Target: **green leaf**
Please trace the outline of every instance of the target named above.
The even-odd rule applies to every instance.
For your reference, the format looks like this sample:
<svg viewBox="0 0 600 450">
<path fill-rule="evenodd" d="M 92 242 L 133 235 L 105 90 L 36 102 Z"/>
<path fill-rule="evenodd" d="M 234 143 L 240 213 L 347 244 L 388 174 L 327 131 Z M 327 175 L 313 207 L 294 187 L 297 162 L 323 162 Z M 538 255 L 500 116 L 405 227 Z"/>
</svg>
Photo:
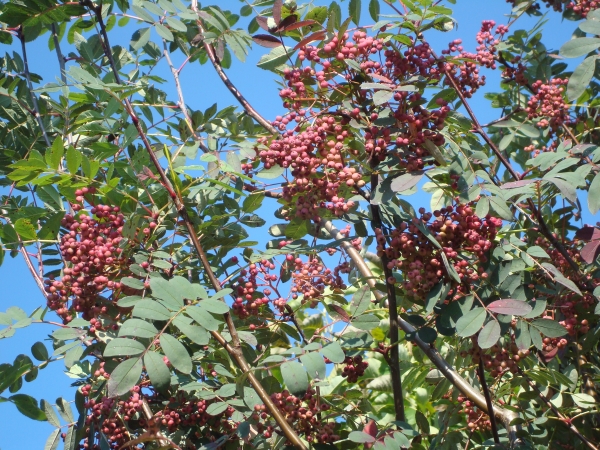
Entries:
<svg viewBox="0 0 600 450">
<path fill-rule="evenodd" d="M 143 362 L 144 360 L 144 365 L 149 376 L 153 386 L 160 392 L 164 393 L 169 389 L 171 377 L 171 372 L 164 361 L 162 355 L 153 351 L 149 351 L 144 355 Z"/>
<path fill-rule="evenodd" d="M 158 331 L 154 325 L 144 320 L 133 318 L 125 321 L 121 326 L 119 330 L 119 336 L 131 336 L 143 338 L 152 338 L 158 334 Z"/>
<path fill-rule="evenodd" d="M 372 19 L 376 22 L 379 20 L 380 9 L 379 0 L 370 0 L 369 5 L 369 12 Z"/>
<path fill-rule="evenodd" d="M 518 348 L 521 350 L 529 349 L 531 345 L 531 335 L 529 326 L 527 322 L 523 320 L 519 320 L 517 323 L 517 327 L 515 331 L 515 342 Z"/>
<path fill-rule="evenodd" d="M 56 405 L 59 413 L 63 419 L 68 423 L 72 423 L 75 421 L 71 406 L 66 400 L 61 397 L 56 399 Z"/>
<path fill-rule="evenodd" d="M 583 37 L 579 38 L 573 39 L 567 42 L 560 48 L 559 52 L 563 57 L 570 58 L 574 58 L 585 55 L 595 50 L 600 47 L 600 38 L 589 38 Z"/>
<path fill-rule="evenodd" d="M 305 393 L 309 386 L 307 374 L 302 364 L 296 361 L 290 361 L 281 365 L 281 372 L 285 385 L 292 394 L 296 395 Z"/>
<path fill-rule="evenodd" d="M 334 363 L 343 363 L 345 359 L 345 354 L 341 347 L 339 343 L 334 341 L 324 346 L 320 351 L 320 353 Z"/>
<path fill-rule="evenodd" d="M 110 341 L 107 345 L 103 353 L 104 357 L 131 356 L 139 355 L 145 351 L 145 346 L 139 342 L 131 339 L 119 338 L 115 338 Z"/>
<path fill-rule="evenodd" d="M 349 14 L 352 19 L 353 22 L 357 25 L 359 25 L 360 21 L 361 7 L 361 0 L 350 0 L 349 5 Z"/>
<path fill-rule="evenodd" d="M 37 240 L 36 230 L 30 219 L 20 218 L 14 222 L 14 229 L 23 240 Z"/>
<path fill-rule="evenodd" d="M 163 351 L 175 369 L 183 373 L 188 374 L 190 373 L 193 367 L 192 361 L 185 346 L 174 337 L 168 334 L 163 334 L 160 338 L 160 344 Z"/>
<path fill-rule="evenodd" d="M 77 173 L 82 161 L 82 156 L 80 152 L 73 147 L 71 145 L 67 150 L 66 161 L 68 170 L 72 175 Z"/>
<path fill-rule="evenodd" d="M 217 331 L 219 327 L 220 322 L 205 309 L 201 306 L 201 302 L 199 305 L 188 307 L 184 312 L 193 319 L 200 325 L 204 328 L 210 331 Z"/>
<path fill-rule="evenodd" d="M 383 104 L 386 103 L 391 100 L 395 92 L 391 91 L 383 90 L 379 90 L 374 93 L 372 98 L 373 100 L 373 104 L 378 106 Z"/>
<path fill-rule="evenodd" d="M 366 285 L 359 288 L 353 296 L 352 301 L 349 308 L 351 316 L 360 316 L 363 312 L 367 310 L 371 304 L 371 294 L 369 286 Z"/>
<path fill-rule="evenodd" d="M 478 344 L 482 349 L 486 349 L 492 347 L 498 340 L 500 338 L 501 330 L 499 323 L 495 320 L 489 321 L 480 332 L 478 336 Z"/>
<path fill-rule="evenodd" d="M 132 312 L 132 315 L 141 318 L 155 320 L 167 320 L 171 317 L 171 313 L 163 306 L 157 302 L 153 300 L 148 299 L 144 299 L 136 303 Z"/>
<path fill-rule="evenodd" d="M 48 351 L 46 347 L 43 343 L 38 341 L 32 347 L 31 349 L 33 357 L 39 361 L 46 361 L 50 358 L 49 357 Z"/>
<path fill-rule="evenodd" d="M 550 272 L 554 276 L 554 281 L 564 286 L 570 290 L 578 294 L 579 295 L 583 295 L 575 283 L 567 278 L 553 265 L 549 263 L 542 263 L 542 266 Z"/>
<path fill-rule="evenodd" d="M 150 279 L 150 287 L 152 291 L 152 296 L 159 299 L 163 300 L 167 307 L 173 310 L 178 310 L 184 306 L 184 299 L 185 293 L 189 288 L 190 284 L 189 281 L 182 277 L 175 277 L 169 281 L 162 278 L 154 277 Z"/>
<path fill-rule="evenodd" d="M 64 148 L 62 135 L 58 135 L 55 139 L 53 143 L 51 148 L 47 150 L 45 158 L 47 163 L 52 169 L 57 170 L 60 166 L 61 161 L 64 154 Z"/>
<path fill-rule="evenodd" d="M 226 402 L 216 402 L 211 404 L 210 404 L 206 410 L 206 413 L 210 415 L 214 416 L 218 415 L 222 413 L 228 408 L 229 404 Z"/>
<path fill-rule="evenodd" d="M 182 333 L 189 339 L 193 342 L 199 345 L 208 345 L 210 340 L 210 335 L 206 329 L 202 327 L 195 325 L 191 324 L 186 320 L 190 320 L 182 316 L 179 316 L 174 319 L 173 323 L 179 330 Z"/>
<path fill-rule="evenodd" d="M 323 357 L 320 353 L 314 352 L 309 352 L 300 356 L 300 360 L 309 375 L 313 379 L 326 379 L 326 365 Z"/>
<path fill-rule="evenodd" d="M 154 25 L 156 30 L 160 37 L 170 42 L 174 41 L 174 37 L 172 33 L 168 28 L 163 25 L 159 23 L 155 23 Z"/>
<path fill-rule="evenodd" d="M 600 195 L 594 194 L 588 194 L 588 206 L 591 213 L 593 215 L 597 214 L 600 209 Z M 595 176 L 590 185 L 588 193 L 596 193 L 600 192 L 600 173 L 595 175 Z"/>
<path fill-rule="evenodd" d="M 451 277 L 460 284 L 461 280 L 453 264 L 450 263 L 447 258 L 445 253 L 443 251 L 439 253 L 441 254 L 444 265 L 449 276 L 451 276 Z"/>
<path fill-rule="evenodd" d="M 578 65 L 569 79 L 567 87 L 567 96 L 570 101 L 575 101 L 583 94 L 590 84 L 592 77 L 593 77 L 596 65 L 597 55 L 592 55 L 594 56 L 587 57 L 582 63 Z"/>
<path fill-rule="evenodd" d="M 52 432 L 45 443 L 44 450 L 54 450 L 57 448 L 60 441 L 61 431 L 60 427 L 59 429 L 52 430 Z"/>
<path fill-rule="evenodd" d="M 355 318 L 351 321 L 352 325 L 356 328 L 363 330 L 371 330 L 376 328 L 379 326 L 380 320 L 378 317 L 372 314 L 365 314 L 367 315 L 362 315 Z"/>
<path fill-rule="evenodd" d="M 530 325 L 538 330 L 544 335 L 550 338 L 555 338 L 564 336 L 568 332 L 562 325 L 555 321 L 550 319 L 539 318 L 531 322 Z"/>
<path fill-rule="evenodd" d="M 49 423 L 56 427 L 60 427 L 60 421 L 57 414 L 56 413 L 52 407 L 50 403 L 43 399 L 40 402 L 41 408 L 44 412 Z"/>
<path fill-rule="evenodd" d="M 287 62 L 294 52 L 293 48 L 285 46 L 274 47 L 267 55 L 262 56 L 257 64 L 258 67 L 264 70 L 273 70 L 279 66 Z"/>
<path fill-rule="evenodd" d="M 473 335 L 478 332 L 481 328 L 487 316 L 487 313 L 485 309 L 480 307 L 477 307 L 467 313 L 463 316 L 456 322 L 456 326 L 457 334 L 462 337 L 468 337 Z"/>
<path fill-rule="evenodd" d="M 200 301 L 199 306 L 204 308 L 211 313 L 218 314 L 224 314 L 229 312 L 229 306 L 223 301 L 218 300 L 211 298 Z"/>
<path fill-rule="evenodd" d="M 41 228 L 38 233 L 38 238 L 41 240 L 56 240 L 60 230 L 61 222 L 64 216 L 64 212 L 59 212 L 54 214 L 53 214 L 47 218 L 44 224 Z"/>
<path fill-rule="evenodd" d="M 10 397 L 9 396 L 9 400 L 14 403 L 18 410 L 24 415 L 29 418 L 40 421 L 46 421 L 47 419 L 45 414 L 38 406 L 36 399 L 28 395 L 24 394 L 17 394 Z"/>
<path fill-rule="evenodd" d="M 245 213 L 250 213 L 260 208 L 264 199 L 264 195 L 258 194 L 253 194 L 246 196 L 242 205 L 242 211 Z"/>
<path fill-rule="evenodd" d="M 64 450 L 75 450 L 75 448 L 78 443 L 76 437 L 76 427 L 72 426 L 68 428 L 64 442 Z"/>
<path fill-rule="evenodd" d="M 140 358 L 133 358 L 121 362 L 113 371 L 108 382 L 108 396 L 112 398 L 127 393 L 130 389 L 134 387 L 139 380 L 143 368 L 142 359 Z"/>
<path fill-rule="evenodd" d="M 348 438 L 350 441 L 358 443 L 372 443 L 376 441 L 374 437 L 369 434 L 362 431 L 353 431 L 349 433 Z"/>
<path fill-rule="evenodd" d="M 418 337 L 423 341 L 429 344 L 433 344 L 436 340 L 438 335 L 436 331 L 433 328 L 429 327 L 421 327 L 417 332 Z"/>
</svg>

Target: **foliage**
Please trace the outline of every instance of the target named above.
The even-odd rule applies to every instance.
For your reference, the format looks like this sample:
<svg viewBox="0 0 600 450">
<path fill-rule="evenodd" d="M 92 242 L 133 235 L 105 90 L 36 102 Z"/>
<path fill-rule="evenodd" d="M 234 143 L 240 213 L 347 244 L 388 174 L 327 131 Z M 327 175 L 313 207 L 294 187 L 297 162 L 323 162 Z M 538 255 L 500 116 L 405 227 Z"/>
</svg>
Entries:
<svg viewBox="0 0 600 450">
<path fill-rule="evenodd" d="M 543 46 L 543 24 L 528 31 L 516 27 L 522 14 L 538 15 L 541 5 L 515 0 L 507 26 L 485 20 L 473 41 L 454 40 L 437 52 L 427 37 L 454 28 L 451 6 L 429 0 L 329 2 L 328 6 L 273 0 L 246 2 L 238 13 L 178 0 L 82 2 L 12 0 L 0 6 L 0 38 L 7 47 L 0 82 L 1 263 L 6 254 L 23 257 L 48 302 L 30 314 L 13 305 L 0 314 L 0 338 L 8 338 L 34 324 L 53 323 L 56 331 L 10 363 L 0 364 L 0 402 L 11 402 L 23 415 L 55 426 L 45 448 L 86 449 L 137 448 L 303 448 L 448 449 L 469 447 L 597 448 L 599 367 L 600 225 L 582 225 L 580 217 L 600 210 L 597 55 L 600 44 L 600 3 L 593 1 L 544 1 L 572 21 L 573 37 L 556 52 Z M 253 43 L 264 48 L 258 66 L 280 77 L 282 114 L 268 121 L 251 106 L 226 76 L 234 58 L 244 63 Z M 210 62 L 237 102 L 235 106 L 195 109 L 186 103 L 179 75 Z M 74 400 L 40 401 L 17 391 L 59 359 L 79 389 Z M 61 66 L 56 82 L 46 84 L 28 68 L 29 43 L 47 39 Z M 503 83 L 486 96 L 501 117 L 482 125 L 468 102 L 493 70 L 502 72 Z M 408 197 L 418 192 L 430 195 L 430 208 L 420 207 Z M 265 245 L 255 239 L 267 230 L 272 238 Z M 163 66 L 172 74 L 168 81 L 157 74 Z M 578 64 L 567 65 L 561 58 L 583 58 Z M 124 33 L 132 37 L 127 45 L 116 41 Z M 186 59 L 178 69 L 172 55 Z"/>
</svg>

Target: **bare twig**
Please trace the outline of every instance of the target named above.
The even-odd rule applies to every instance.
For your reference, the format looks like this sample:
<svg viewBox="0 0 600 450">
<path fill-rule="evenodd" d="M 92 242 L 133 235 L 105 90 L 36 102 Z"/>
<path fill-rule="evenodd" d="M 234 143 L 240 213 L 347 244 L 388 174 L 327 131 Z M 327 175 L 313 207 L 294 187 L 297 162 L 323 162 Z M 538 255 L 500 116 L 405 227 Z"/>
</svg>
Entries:
<svg viewBox="0 0 600 450">
<path fill-rule="evenodd" d="M 493 414 L 493 409 L 494 409 L 490 394 L 485 377 L 485 373 L 483 360 L 484 359 L 480 358 L 478 368 L 478 375 L 483 392 L 485 398 L 489 413 L 488 415 L 490 420 L 491 428 L 495 443 L 500 445 L 500 441 L 494 413 Z"/>
</svg>

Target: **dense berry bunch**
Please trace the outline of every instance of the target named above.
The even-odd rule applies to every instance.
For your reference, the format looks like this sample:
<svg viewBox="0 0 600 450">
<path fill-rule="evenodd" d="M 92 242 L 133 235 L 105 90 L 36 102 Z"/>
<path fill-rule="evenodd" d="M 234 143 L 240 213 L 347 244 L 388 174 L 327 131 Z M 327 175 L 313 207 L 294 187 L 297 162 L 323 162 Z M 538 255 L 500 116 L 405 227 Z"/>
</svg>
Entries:
<svg viewBox="0 0 600 450">
<path fill-rule="evenodd" d="M 480 360 L 483 360 L 484 366 L 486 371 L 490 372 L 492 377 L 496 377 L 500 376 L 506 372 L 517 373 L 517 365 L 520 360 L 528 356 L 530 352 L 528 349 L 520 350 L 514 342 L 514 335 L 511 335 L 511 341 L 508 349 L 504 348 L 497 344 L 486 350 L 481 349 L 478 344 L 476 337 L 472 337 L 472 347 L 467 351 L 461 352 L 461 356 L 465 357 L 470 354 L 473 363 L 478 365 Z"/>
<path fill-rule="evenodd" d="M 277 408 L 281 410 L 286 417 L 287 421 L 293 426 L 296 431 L 303 435 L 308 442 L 325 443 L 329 443 L 334 442 L 340 439 L 339 435 L 335 434 L 335 422 L 326 421 L 321 419 L 321 412 L 327 411 L 330 406 L 326 403 L 320 402 L 315 390 L 309 388 L 305 395 L 299 397 L 292 395 L 286 390 L 280 393 L 271 394 L 271 397 Z"/>
<path fill-rule="evenodd" d="M 363 375 L 369 364 L 363 360 L 362 356 L 358 355 L 354 357 L 346 357 L 344 363 L 345 365 L 342 371 L 342 377 L 345 377 L 349 383 L 356 383 L 359 377 Z"/>
<path fill-rule="evenodd" d="M 488 416 L 484 411 L 478 410 L 474 403 L 463 396 L 459 396 L 457 400 L 461 407 L 460 413 L 466 415 L 467 426 L 470 432 L 480 431 L 479 432 L 489 431 L 491 428 L 491 423 Z"/>
<path fill-rule="evenodd" d="M 340 275 L 327 268 L 321 260 L 315 257 L 311 257 L 306 263 L 299 257 L 293 260 L 295 267 L 292 275 L 293 281 L 293 285 L 291 289 L 293 298 L 297 298 L 299 295 L 303 295 L 302 303 L 311 302 L 311 307 L 317 307 L 317 301 L 323 294 L 326 287 L 344 289 L 346 288 Z"/>
<path fill-rule="evenodd" d="M 283 188 L 283 198 L 292 205 L 293 202 L 295 216 L 319 222 L 321 215 L 318 208 L 330 209 L 335 215 L 339 216 L 347 212 L 354 206 L 354 202 L 347 200 L 353 186 L 364 186 L 361 174 L 354 168 L 347 167 L 343 158 L 344 141 L 348 138 L 347 120 L 337 116 L 324 116 L 316 118 L 313 125 L 298 133 L 287 131 L 279 138 L 270 143 L 267 150 L 260 151 L 259 156 L 265 167 L 269 168 L 276 165 L 290 169 L 294 179 Z M 266 144 L 268 140 L 262 139 L 260 143 Z M 291 116 L 299 117 L 292 111 Z"/>
<path fill-rule="evenodd" d="M 277 281 L 278 277 L 269 272 L 275 268 L 274 263 L 266 260 L 263 260 L 249 265 L 248 269 L 242 269 L 237 280 L 236 297 L 232 307 L 233 313 L 242 318 L 245 318 L 251 315 L 257 315 L 261 306 L 269 303 L 273 291 L 269 288 L 272 282 Z M 283 300 L 278 298 L 276 301 Z M 258 289 L 263 287 L 262 291 Z"/>
<path fill-rule="evenodd" d="M 529 119 L 541 118 L 536 125 L 544 129 L 548 127 L 555 132 L 560 126 L 571 124 L 571 119 L 569 116 L 569 109 L 563 96 L 564 90 L 563 86 L 568 83 L 568 79 L 553 78 L 548 85 L 539 80 L 535 81 L 532 85 L 532 89 L 534 93 L 528 102 L 526 110 L 528 114 Z"/>
<path fill-rule="evenodd" d="M 600 6 L 600 1 L 596 0 L 571 0 L 567 2 L 564 0 L 543 0 L 545 5 L 546 6 L 553 9 L 554 11 L 561 12 L 564 10 L 571 10 L 578 16 L 585 19 L 590 12 L 599 8 Z M 522 3 L 522 1 L 512 0 L 505 0 L 509 3 L 513 4 Z M 540 9 L 539 4 L 535 3 L 530 8 L 538 10 Z"/>
<path fill-rule="evenodd" d="M 451 76 L 467 98 L 471 97 L 475 91 L 485 84 L 485 76 L 479 76 L 479 67 L 481 66 L 492 69 L 496 69 L 496 63 L 495 61 L 497 50 L 496 46 L 500 43 L 499 38 L 508 32 L 508 28 L 503 25 L 499 25 L 496 29 L 495 34 L 492 34 L 492 30 L 496 23 L 491 20 L 482 21 L 482 26 L 476 37 L 478 44 L 475 53 L 465 51 L 461 45 L 463 40 L 457 39 L 449 44 L 448 49 L 442 51 L 442 54 L 449 55 L 458 51 L 458 54 L 452 59 L 448 59 L 444 66 L 444 72 L 449 76 Z M 450 85 L 449 81 L 445 79 L 445 84 Z"/>
<path fill-rule="evenodd" d="M 446 207 L 428 214 L 421 208 L 421 217 L 410 223 L 404 223 L 398 228 L 393 230 L 387 237 L 381 229 L 376 229 L 377 251 L 379 256 L 386 255 L 388 260 L 388 268 L 402 271 L 405 279 L 403 286 L 407 294 L 416 298 L 424 298 L 431 289 L 443 278 L 450 280 L 441 252 L 458 273 L 462 283 L 471 283 L 486 275 L 481 264 L 487 261 L 487 253 L 491 248 L 498 229 L 502 224 L 501 220 L 489 215 L 482 219 L 475 215 L 474 203 Z M 421 231 L 426 228 L 442 249 L 437 246 Z M 396 283 L 395 279 L 390 279 L 389 282 Z"/>
<path fill-rule="evenodd" d="M 54 311 L 67 323 L 72 319 L 74 313 L 82 313 L 84 319 L 88 320 L 106 311 L 106 306 L 102 306 L 100 295 L 101 291 L 120 289 L 120 283 L 113 281 L 114 275 L 123 269 L 127 264 L 121 246 L 124 218 L 118 208 L 105 205 L 97 205 L 91 209 L 92 217 L 86 214 L 72 215 L 67 213 L 60 224 L 68 231 L 61 236 L 60 249 L 63 259 L 68 265 L 64 268 L 62 280 L 52 278 L 45 280 L 48 305 Z M 88 190 L 85 188 L 77 192 L 83 195 Z"/>
</svg>

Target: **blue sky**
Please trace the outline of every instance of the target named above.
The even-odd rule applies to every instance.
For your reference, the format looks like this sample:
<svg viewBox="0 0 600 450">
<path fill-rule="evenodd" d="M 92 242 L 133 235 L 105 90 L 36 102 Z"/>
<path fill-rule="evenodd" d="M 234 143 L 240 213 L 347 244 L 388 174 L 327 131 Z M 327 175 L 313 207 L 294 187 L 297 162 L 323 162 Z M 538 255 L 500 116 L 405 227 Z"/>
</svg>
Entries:
<svg viewBox="0 0 600 450">
<path fill-rule="evenodd" d="M 282 112 L 274 74 L 257 68 L 256 61 L 269 50 L 255 45 L 245 65 L 236 60 L 228 73 L 232 80 L 255 107 L 270 120 Z M 453 39 L 462 38 L 466 49 L 475 50 L 475 37 L 482 20 L 493 19 L 498 23 L 507 23 L 503 15 L 509 12 L 510 6 L 502 0 L 458 0 L 456 5 L 447 5 L 454 9 L 458 27 L 449 33 L 432 32 L 428 39 L 439 53 Z M 0 450 L 41 449 L 53 428 L 48 422 L 35 422 L 21 415 L 11 403 L 1 403 L 0 408 Z M 14 259 L 7 256 L 0 270 L 0 312 L 14 304 L 30 313 L 44 301 L 20 256 Z M 205 109 L 217 101 L 220 109 L 235 102 L 208 64 L 200 67 L 197 63 L 184 69 L 181 80 L 187 103 L 196 109 Z M 31 383 L 25 383 L 20 392 L 31 395 L 38 399 L 43 398 L 52 403 L 59 395 L 71 401 L 74 392 L 70 385 L 73 380 L 63 374 L 64 366 L 62 362 L 55 362 L 39 373 L 39 378 Z M 45 339 L 52 330 L 51 326 L 37 324 L 21 330 L 12 338 L 0 340 L 0 362 L 12 362 L 19 353 L 31 354 L 30 347 L 37 341 Z M 48 52 L 45 38 L 38 43 L 28 44 L 31 70 L 44 77 L 44 83 L 53 82 L 58 73 L 58 64 L 54 55 Z M 544 40 L 549 49 L 557 49 L 567 40 L 576 26 L 573 22 L 562 22 L 559 15 L 550 12 Z M 499 74 L 485 71 L 489 84 L 474 96 L 471 103 L 483 124 L 499 117 L 500 110 L 493 110 L 482 96 L 488 89 L 494 90 L 498 83 Z M 112 38 L 112 45 L 128 46 L 130 37 L 129 32 L 119 31 Z M 231 0 L 217 2 L 221 8 L 238 12 L 243 3 Z M 522 17 L 514 28 L 530 29 L 538 18 Z M 160 76 L 170 80 L 170 74 L 165 70 Z M 177 54 L 174 62 L 176 66 L 183 58 Z M 363 20 L 369 17 L 365 9 L 363 13 Z M 426 198 L 408 198 L 427 202 Z M 386 13 L 385 6 L 382 1 L 382 14 Z M 328 4 L 318 0 L 315 4 Z M 343 1 L 342 8 L 348 3 Z"/>
</svg>

